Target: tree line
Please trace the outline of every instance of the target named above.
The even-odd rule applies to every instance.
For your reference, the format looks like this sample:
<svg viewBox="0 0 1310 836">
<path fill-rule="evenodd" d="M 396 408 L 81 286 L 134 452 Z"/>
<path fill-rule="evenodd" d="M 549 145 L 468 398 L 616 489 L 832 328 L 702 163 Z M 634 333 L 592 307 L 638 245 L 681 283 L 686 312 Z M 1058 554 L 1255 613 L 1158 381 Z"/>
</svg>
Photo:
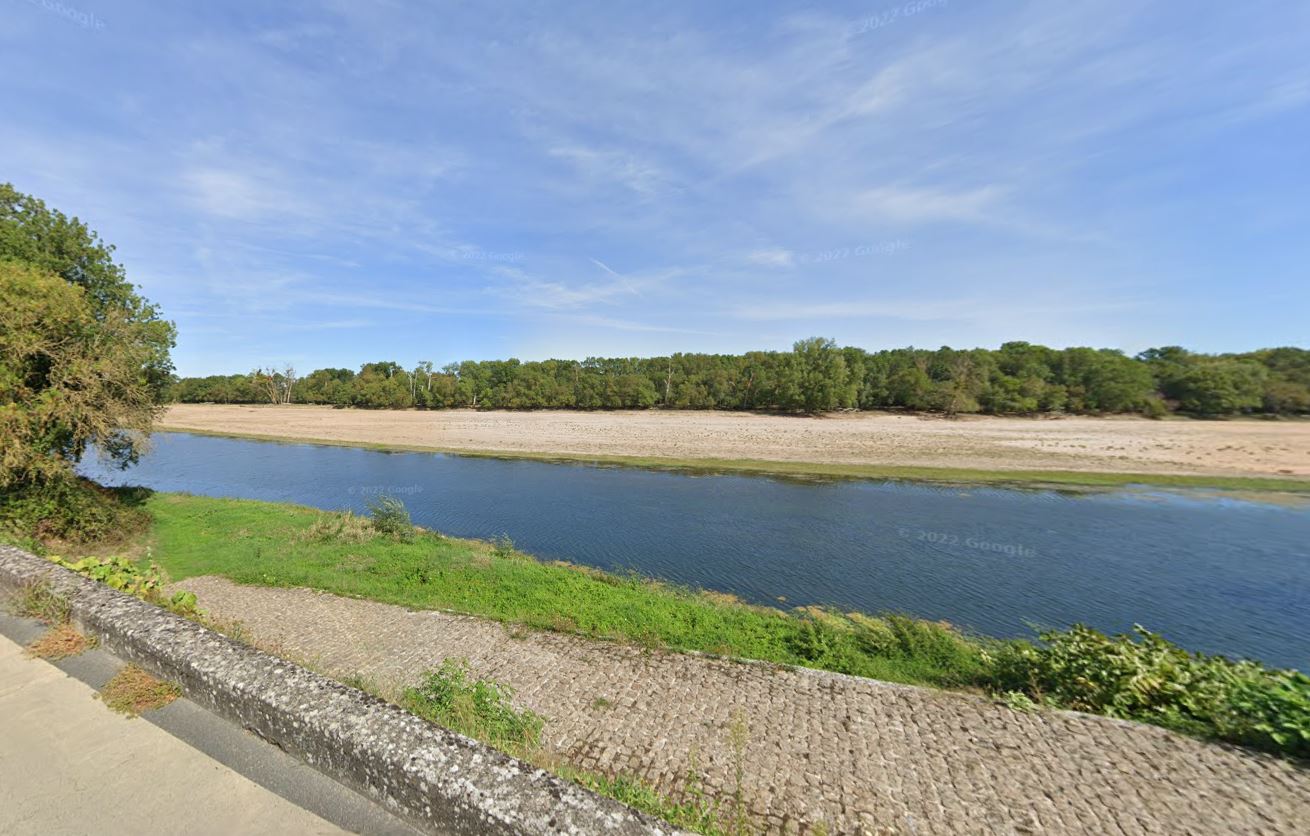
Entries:
<svg viewBox="0 0 1310 836">
<path fill-rule="evenodd" d="M 586 410 L 667 408 L 776 411 L 814 413 L 846 409 L 904 409 L 949 414 L 1134 413 L 1157 417 L 1172 412 L 1202 415 L 1267 414 L 1310 414 L 1310 350 L 1288 347 L 1233 354 L 1206 355 L 1175 347 L 1154 348 L 1131 357 L 1118 350 L 1078 347 L 1059 349 L 1013 341 L 997 349 L 907 348 L 871 352 L 820 337 L 798 341 L 790 352 L 749 352 L 741 355 L 687 354 L 646 358 L 597 358 L 522 362 L 517 359 L 452 363 L 438 369 L 429 361 L 408 369 L 395 362 L 368 362 L 357 370 L 328 367 L 299 378 L 293 369 L 257 369 L 251 373 L 175 379 L 167 392 L 174 402 L 257 403 L 302 403 L 367 408 L 581 409 Z"/>
</svg>

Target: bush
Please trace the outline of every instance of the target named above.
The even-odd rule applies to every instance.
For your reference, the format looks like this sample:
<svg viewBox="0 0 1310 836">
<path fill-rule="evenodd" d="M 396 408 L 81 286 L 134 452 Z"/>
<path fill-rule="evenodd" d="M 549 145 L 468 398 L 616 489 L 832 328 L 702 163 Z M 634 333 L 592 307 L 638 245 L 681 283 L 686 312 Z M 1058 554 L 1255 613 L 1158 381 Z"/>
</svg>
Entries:
<svg viewBox="0 0 1310 836">
<path fill-rule="evenodd" d="M 1190 653 L 1137 625 L 1134 629 L 1137 639 L 1127 635 L 1109 636 L 1080 624 L 1067 631 L 1043 633 L 1041 646 L 1018 642 L 1006 644 L 988 655 L 995 689 L 1001 692 L 1019 691 L 1046 705 L 1147 722 L 1191 734 L 1219 739 L 1293 757 L 1310 757 L 1310 677 L 1295 671 L 1270 669 L 1256 663 Z"/>
<path fill-rule="evenodd" d="M 538 746 L 544 718 L 529 710 L 517 711 L 511 704 L 512 691 L 507 686 L 486 680 L 473 680 L 466 660 L 445 659 L 438 670 L 425 673 L 419 686 L 405 690 L 402 700 L 403 707 L 419 716 L 518 756 L 530 755 Z"/>
<path fill-rule="evenodd" d="M 507 533 L 503 533 L 494 537 L 490 540 L 493 554 L 499 558 L 506 559 L 514 557 L 517 553 L 514 543 Z"/>
<path fill-rule="evenodd" d="M 143 532 L 150 524 L 150 517 L 141 506 L 150 492 L 141 488 L 106 488 L 81 477 L 68 477 L 29 484 L 0 492 L 0 528 L 13 537 L 73 543 L 120 542 Z"/>
<path fill-rule="evenodd" d="M 380 533 L 403 540 L 413 539 L 414 527 L 408 511 L 401 500 L 389 495 L 382 495 L 368 503 L 369 510 L 373 527 Z"/>
<path fill-rule="evenodd" d="M 164 607 L 184 617 L 196 617 L 200 615 L 195 594 L 187 591 L 179 591 L 167 599 L 163 595 L 164 576 L 160 567 L 151 561 L 144 570 L 137 563 L 125 557 L 87 557 L 74 561 L 51 555 L 46 558 L 54 563 L 91 579 L 140 598 L 155 605 Z"/>
</svg>

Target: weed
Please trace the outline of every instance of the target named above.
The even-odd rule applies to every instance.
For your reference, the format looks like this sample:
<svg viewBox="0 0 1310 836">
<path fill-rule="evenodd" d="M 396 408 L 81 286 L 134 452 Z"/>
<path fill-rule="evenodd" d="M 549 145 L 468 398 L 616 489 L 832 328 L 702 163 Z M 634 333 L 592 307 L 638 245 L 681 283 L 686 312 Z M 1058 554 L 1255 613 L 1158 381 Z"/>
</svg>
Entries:
<svg viewBox="0 0 1310 836">
<path fill-rule="evenodd" d="M 517 710 L 511 705 L 512 690 L 502 684 L 486 680 L 473 679 L 466 660 L 445 659 L 438 670 L 425 672 L 419 686 L 405 690 L 401 705 L 413 713 L 430 721 L 483 741 L 499 749 L 520 757 L 532 754 L 538 747 L 544 718 L 529 710 Z"/>
<path fill-rule="evenodd" d="M 604 697 L 596 697 L 591 704 L 591 708 L 594 710 L 605 710 L 610 708 L 613 706 L 613 702 Z"/>
<path fill-rule="evenodd" d="M 382 698 L 382 690 L 376 680 L 360 671 L 341 678 L 341 683 L 345 685 L 376 697 Z"/>
<path fill-rule="evenodd" d="M 67 598 L 53 591 L 46 579 L 25 584 L 17 594 L 15 601 L 15 611 L 18 615 L 36 619 L 46 624 L 54 625 L 67 623 L 71 616 L 71 605 Z"/>
<path fill-rule="evenodd" d="M 188 591 L 179 591 L 167 598 L 163 597 L 164 576 L 160 567 L 150 560 L 146 569 L 142 569 L 139 564 L 126 557 L 116 556 L 103 557 L 91 556 L 74 561 L 70 561 L 55 555 L 47 555 L 48 560 L 84 576 L 167 609 L 181 616 L 196 620 L 201 616 L 195 594 Z"/>
<path fill-rule="evenodd" d="M 710 836 L 725 836 L 729 832 L 723 827 L 718 809 L 700 795 L 684 801 L 677 801 L 661 793 L 657 789 L 635 777 L 623 775 L 612 777 L 580 770 L 565 766 L 555 766 L 552 771 L 561 776 L 599 794 L 612 798 L 638 810 L 660 818 L 678 827 Z"/>
<path fill-rule="evenodd" d="M 997 697 L 997 702 L 1015 711 L 1023 713 L 1031 713 L 1037 711 L 1040 707 L 1039 703 L 1035 701 L 1022 691 L 1011 690 L 1000 693 Z"/>
<path fill-rule="evenodd" d="M 517 554 L 514 542 L 506 532 L 493 537 L 491 540 L 492 551 L 495 557 L 506 559 L 513 557 Z"/>
<path fill-rule="evenodd" d="M 96 639 L 85 636 L 66 622 L 55 626 L 27 646 L 27 651 L 30 656 L 53 661 L 77 655 L 97 645 Z"/>
<path fill-rule="evenodd" d="M 383 494 L 368 502 L 372 525 L 379 533 L 404 541 L 412 540 L 416 533 L 408 511 L 402 501 L 393 496 Z"/>
<path fill-rule="evenodd" d="M 202 615 L 195 621 L 214 631 L 243 644 L 254 646 L 254 637 L 244 622 L 233 619 L 226 619 L 204 615 Z"/>
<path fill-rule="evenodd" d="M 118 590 L 149 600 L 156 597 L 163 583 L 162 572 L 152 561 L 146 570 L 142 570 L 137 563 L 125 557 L 87 557 L 74 561 L 51 555 L 46 558 L 59 565 Z"/>
<path fill-rule="evenodd" d="M 328 542 L 339 543 L 363 543 L 373 539 L 378 532 L 374 521 L 347 511 L 348 512 L 321 514 L 300 535 L 303 540 L 324 543 Z"/>
<path fill-rule="evenodd" d="M 146 711 L 162 708 L 181 696 L 181 689 L 177 685 L 157 679 L 135 665 L 126 665 L 99 691 L 99 698 L 112 710 L 134 717 Z"/>
</svg>

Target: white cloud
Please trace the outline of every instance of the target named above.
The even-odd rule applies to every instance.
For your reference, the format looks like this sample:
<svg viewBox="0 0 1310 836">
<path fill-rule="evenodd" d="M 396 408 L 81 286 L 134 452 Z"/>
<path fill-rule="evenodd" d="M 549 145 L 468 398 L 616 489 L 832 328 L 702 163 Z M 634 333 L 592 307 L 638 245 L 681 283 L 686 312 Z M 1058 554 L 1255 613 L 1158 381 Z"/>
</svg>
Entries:
<svg viewBox="0 0 1310 836">
<path fill-rule="evenodd" d="M 550 148 L 549 155 L 567 161 L 594 185 L 617 184 L 646 197 L 653 196 L 669 188 L 668 177 L 659 167 L 629 152 L 618 150 L 601 150 L 577 146 Z"/>
<path fill-rule="evenodd" d="M 754 251 L 748 254 L 747 259 L 750 263 L 764 266 L 784 268 L 793 266 L 795 262 L 795 255 L 792 251 L 784 249 L 764 249 Z"/>
<path fill-rule="evenodd" d="M 909 224 L 946 221 L 978 222 L 992 220 L 1005 191 L 997 186 L 989 185 L 976 188 L 957 190 L 895 186 L 875 188 L 859 194 L 854 200 L 856 208 L 867 215 L 882 220 Z"/>
<path fill-rule="evenodd" d="M 262 220 L 291 213 L 300 214 L 305 207 L 293 196 L 281 192 L 243 172 L 210 168 L 200 168 L 183 173 L 181 180 L 194 204 L 206 214 L 224 218 L 248 221 Z"/>
</svg>

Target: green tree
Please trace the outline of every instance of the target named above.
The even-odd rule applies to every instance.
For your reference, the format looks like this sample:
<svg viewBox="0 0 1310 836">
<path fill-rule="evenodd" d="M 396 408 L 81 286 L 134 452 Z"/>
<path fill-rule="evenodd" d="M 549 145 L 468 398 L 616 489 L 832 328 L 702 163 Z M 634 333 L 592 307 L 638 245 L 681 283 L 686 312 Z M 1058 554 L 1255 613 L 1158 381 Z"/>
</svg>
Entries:
<svg viewBox="0 0 1310 836">
<path fill-rule="evenodd" d="M 1256 363 L 1241 361 L 1219 361 L 1195 365 L 1182 374 L 1177 383 L 1179 405 L 1182 410 L 1205 415 L 1222 415 L 1254 410 L 1262 405 L 1268 371 Z"/>
<path fill-rule="evenodd" d="M 832 339 L 813 337 L 796 342 L 793 347 L 793 358 L 799 382 L 798 402 L 791 405 L 810 413 L 828 411 L 850 405 L 853 399 L 848 382 L 849 375 L 844 356 Z"/>
<path fill-rule="evenodd" d="M 124 268 L 112 260 L 113 249 L 76 218 L 70 218 L 6 184 L 0 184 L 0 355 L 0 485 L 12 493 L 48 488 L 52 482 L 72 483 L 74 464 L 92 444 L 106 459 L 123 467 L 137 460 L 173 376 L 169 355 L 175 331 L 126 279 Z"/>
<path fill-rule="evenodd" d="M 22 262 L 82 288 L 88 305 L 97 321 L 114 321 L 131 333 L 131 341 L 149 351 L 141 361 L 141 372 L 153 398 L 161 403 L 174 370 L 169 355 L 175 339 L 175 326 L 160 317 L 158 309 L 138 294 L 137 289 L 127 280 L 124 268 L 113 260 L 114 249 L 78 219 L 49 208 L 40 200 L 17 191 L 10 183 L 0 183 L 0 259 Z"/>
<path fill-rule="evenodd" d="M 0 390 L 0 489 L 21 490 L 72 478 L 74 464 L 93 443 L 109 459 L 125 466 L 135 460 L 160 408 L 145 370 L 155 357 L 156 347 L 127 310 L 99 304 L 83 286 L 72 284 L 38 266 L 3 259 L 0 268 Z"/>
</svg>

